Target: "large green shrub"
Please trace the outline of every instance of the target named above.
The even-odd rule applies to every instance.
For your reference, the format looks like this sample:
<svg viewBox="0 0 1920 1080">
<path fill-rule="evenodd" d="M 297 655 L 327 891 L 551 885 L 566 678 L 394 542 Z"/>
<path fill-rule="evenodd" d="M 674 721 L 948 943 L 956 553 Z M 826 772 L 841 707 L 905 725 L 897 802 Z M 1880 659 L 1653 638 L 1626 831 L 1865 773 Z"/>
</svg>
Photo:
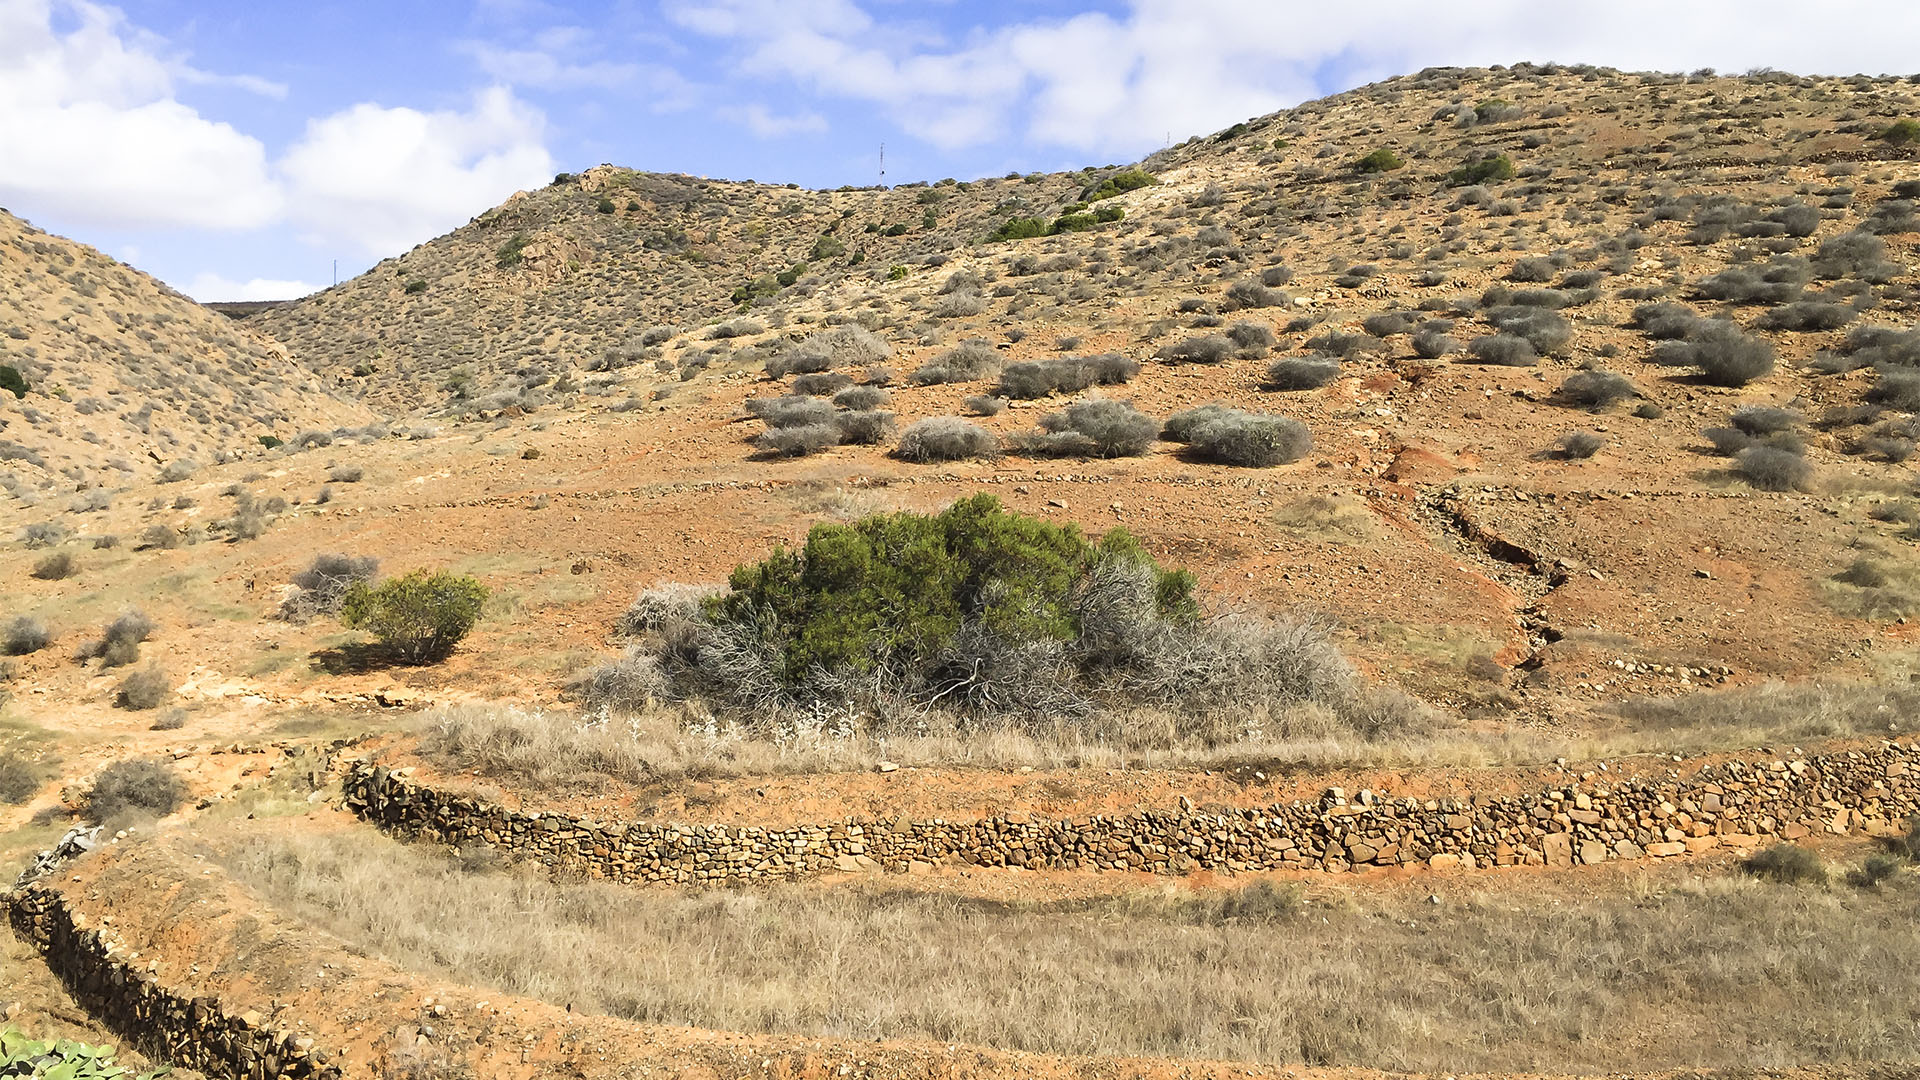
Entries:
<svg viewBox="0 0 1920 1080">
<path fill-rule="evenodd" d="M 1516 174 L 1511 160 L 1505 153 L 1470 161 L 1448 173 L 1447 183 L 1451 186 L 1461 186 L 1511 180 Z"/>
<path fill-rule="evenodd" d="M 27 382 L 19 370 L 11 365 L 0 365 L 0 391 L 11 392 L 18 398 L 24 398 L 30 389 Z"/>
<path fill-rule="evenodd" d="M 1088 202 L 1098 201 L 1114 197 L 1141 188 L 1154 185 L 1159 182 L 1154 176 L 1136 168 L 1130 168 L 1107 177 L 1096 187 L 1086 193 L 1085 198 Z"/>
<path fill-rule="evenodd" d="M 1355 168 L 1359 173 L 1376 173 L 1397 170 L 1405 165 L 1405 160 L 1391 149 L 1383 147 L 1375 149 L 1356 161 Z"/>
<path fill-rule="evenodd" d="M 349 587 L 341 607 L 342 621 L 349 627 L 365 629 L 379 638 L 399 661 L 422 665 L 445 657 L 477 622 L 489 591 L 475 579 L 441 570 L 430 574 L 422 568 L 372 587 L 360 580 Z"/>
<path fill-rule="evenodd" d="M 778 650 L 787 683 L 798 686 L 813 670 L 864 672 L 881 665 L 921 666 L 936 660 L 965 628 L 981 630 L 1011 643 L 1072 640 L 1078 632 L 1073 599 L 1092 568 L 1103 559 L 1126 559 L 1152 565 L 1152 559 L 1131 535 L 1118 528 L 1094 544 L 1076 529 L 1005 511 L 994 497 L 978 494 L 932 516 L 906 512 L 873 516 L 854 523 L 816 525 L 801 550 L 776 549 L 766 560 L 734 570 L 729 592 L 709 602 L 709 615 L 717 624 L 758 627 L 762 641 Z M 1190 574 L 1155 566 L 1160 610 L 1166 617 L 1188 619 L 1196 615 Z"/>
<path fill-rule="evenodd" d="M 1049 223 L 1040 218 L 1031 218 L 1015 217 L 1009 219 L 989 236 L 989 240 L 1000 241 L 1032 238 L 1049 235 Z"/>
</svg>

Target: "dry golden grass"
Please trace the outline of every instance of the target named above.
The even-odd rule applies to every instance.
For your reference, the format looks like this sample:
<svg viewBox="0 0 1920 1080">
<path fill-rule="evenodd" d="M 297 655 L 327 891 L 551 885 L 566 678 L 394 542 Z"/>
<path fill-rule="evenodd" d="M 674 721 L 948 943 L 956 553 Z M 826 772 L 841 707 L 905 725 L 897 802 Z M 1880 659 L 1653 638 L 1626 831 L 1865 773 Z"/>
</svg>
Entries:
<svg viewBox="0 0 1920 1080">
<path fill-rule="evenodd" d="M 1761 1068 L 1834 1061 L 1914 1062 L 1910 1017 L 1920 1010 L 1920 883 L 1909 870 L 1877 888 L 1774 886 L 1737 877 L 1645 879 L 1634 891 L 1568 899 L 1512 887 L 1434 906 L 1403 889 L 1377 895 L 1330 890 L 1316 899 L 1262 885 L 1240 893 L 1147 892 L 1047 904 L 1017 904 L 862 886 L 689 893 L 639 891 L 602 884 L 555 884 L 356 831 L 316 838 L 258 837 L 240 840 L 218 858 L 274 904 L 408 968 L 649 1022 L 868 1038 L 924 1037 L 1050 1052 L 1195 1056 L 1420 1070 L 1618 1070 L 1701 1066 Z"/>
<path fill-rule="evenodd" d="M 1358 767 L 1459 767 L 1536 764 L 1563 758 L 1586 760 L 1640 753 L 1704 753 L 1831 737 L 1907 732 L 1920 712 L 1920 691 L 1868 685 L 1796 686 L 1768 683 L 1735 690 L 1632 702 L 1614 707 L 1591 734 L 1578 735 L 1508 728 L 1492 733 L 1453 729 L 1375 742 L 1335 729 L 1320 737 L 1278 739 L 1253 737 L 1222 745 L 1146 738 L 1131 745 L 1097 741 L 1070 727 L 1039 735 L 1010 728 L 966 730 L 886 740 L 797 727 L 775 738 L 753 734 L 684 713 L 657 711 L 609 718 L 490 705 L 449 706 L 423 714 L 420 752 L 430 761 L 449 770 L 470 772 L 523 790 L 554 790 L 598 777 L 629 785 L 684 778 L 859 771 L 886 760 L 909 766 L 968 766 L 1000 769 L 1293 767 L 1327 769 Z"/>
</svg>

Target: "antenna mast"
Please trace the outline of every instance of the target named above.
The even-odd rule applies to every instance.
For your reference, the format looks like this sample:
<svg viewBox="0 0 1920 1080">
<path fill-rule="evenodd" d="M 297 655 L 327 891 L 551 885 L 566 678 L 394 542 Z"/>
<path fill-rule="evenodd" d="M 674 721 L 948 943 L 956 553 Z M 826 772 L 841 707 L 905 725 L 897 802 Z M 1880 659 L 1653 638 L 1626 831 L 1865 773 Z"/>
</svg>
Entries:
<svg viewBox="0 0 1920 1080">
<path fill-rule="evenodd" d="M 884 142 L 881 142 L 879 152 L 879 180 L 880 186 L 885 187 L 885 147 Z"/>
</svg>

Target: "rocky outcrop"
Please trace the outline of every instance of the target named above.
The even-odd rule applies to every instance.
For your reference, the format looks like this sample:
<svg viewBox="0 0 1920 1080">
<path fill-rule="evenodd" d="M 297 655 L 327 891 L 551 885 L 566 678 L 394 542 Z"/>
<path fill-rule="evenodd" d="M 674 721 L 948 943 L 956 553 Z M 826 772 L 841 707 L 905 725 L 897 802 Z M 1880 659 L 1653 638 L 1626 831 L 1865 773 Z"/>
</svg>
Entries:
<svg viewBox="0 0 1920 1080">
<path fill-rule="evenodd" d="M 571 873 L 632 883 L 694 883 L 789 878 L 834 871 L 922 872 L 940 864 L 1072 869 L 1127 869 L 1176 874 L 1202 869 L 1233 872 L 1294 868 L 1338 872 L 1415 864 L 1437 868 L 1591 864 L 1612 860 L 1668 857 L 1819 832 L 1891 833 L 1920 808 L 1920 743 L 1887 742 L 1873 748 L 1802 757 L 1718 761 L 1681 775 L 1583 783 L 1530 794 L 1424 800 L 1392 799 L 1331 789 L 1319 800 L 1203 814 L 1186 803 L 1170 810 L 1052 820 L 1017 813 L 969 822 L 850 819 L 841 822 L 781 827 L 597 822 L 562 814 L 520 811 L 416 782 L 410 773 L 356 761 L 345 768 L 344 797 L 348 808 L 397 835 L 462 846 L 485 845 Z"/>
</svg>

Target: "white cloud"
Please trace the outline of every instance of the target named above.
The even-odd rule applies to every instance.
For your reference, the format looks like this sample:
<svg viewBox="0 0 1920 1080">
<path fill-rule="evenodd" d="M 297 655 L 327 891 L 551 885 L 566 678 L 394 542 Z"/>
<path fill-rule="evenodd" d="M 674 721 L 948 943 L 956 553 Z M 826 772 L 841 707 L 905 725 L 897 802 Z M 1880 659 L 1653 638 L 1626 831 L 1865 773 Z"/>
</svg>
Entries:
<svg viewBox="0 0 1920 1080">
<path fill-rule="evenodd" d="M 234 280 L 213 272 L 202 272 L 194 277 L 182 291 L 199 302 L 281 300 L 298 298 L 318 291 L 323 286 L 302 281 L 255 278 L 243 282 Z"/>
<path fill-rule="evenodd" d="M 504 88 L 495 87 L 476 94 L 469 110 L 425 112 L 364 103 L 309 123 L 304 134 L 278 165 L 287 188 L 289 215 L 315 244 L 346 243 L 367 255 L 392 255 L 467 221 L 478 209 L 494 205 L 515 191 L 547 182 L 556 168 L 543 142 L 545 117 Z"/>
<path fill-rule="evenodd" d="M 1629 0 L 1543 8 L 1534 0 L 1484 0 L 1464 7 L 1421 0 L 1357 0 L 1335 5 L 1284 4 L 1265 0 L 1132 0 L 1127 12 L 1015 23 L 976 31 L 957 44 L 930 37 L 914 25 L 879 21 L 851 0 L 669 0 L 666 13 L 680 27 L 736 43 L 738 53 L 722 63 L 763 78 L 795 83 L 815 93 L 875 103 L 910 131 L 946 148 L 978 145 L 1018 131 L 1030 142 L 1093 151 L 1137 152 L 1311 97 L 1329 69 L 1344 80 L 1377 78 L 1433 65 L 1559 60 L 1643 70 L 1687 70 L 1709 64 L 1733 71 L 1766 65 L 1805 73 L 1902 72 L 1917 66 L 1910 45 L 1920 38 L 1920 5 L 1907 0 L 1825 0 L 1815 17 L 1801 0 Z M 1810 17 L 1827 26 L 1872 26 L 1872 34 L 1807 32 Z"/>
<path fill-rule="evenodd" d="M 280 210 L 261 141 L 201 115 L 172 96 L 179 65 L 157 55 L 152 39 L 126 27 L 117 11 L 76 0 L 47 0 L 0 0 L 0 173 L 0 199 L 69 221 L 108 227 L 183 226 L 228 229 L 252 228 L 272 221 Z M 56 30 L 56 15 L 71 28 Z"/>
<path fill-rule="evenodd" d="M 825 132 L 829 127 L 825 118 L 814 112 L 806 111 L 790 114 L 778 114 L 762 104 L 755 103 L 750 105 L 725 107 L 720 110 L 721 115 L 745 126 L 756 135 L 763 138 L 783 137 L 797 134 Z"/>
</svg>

